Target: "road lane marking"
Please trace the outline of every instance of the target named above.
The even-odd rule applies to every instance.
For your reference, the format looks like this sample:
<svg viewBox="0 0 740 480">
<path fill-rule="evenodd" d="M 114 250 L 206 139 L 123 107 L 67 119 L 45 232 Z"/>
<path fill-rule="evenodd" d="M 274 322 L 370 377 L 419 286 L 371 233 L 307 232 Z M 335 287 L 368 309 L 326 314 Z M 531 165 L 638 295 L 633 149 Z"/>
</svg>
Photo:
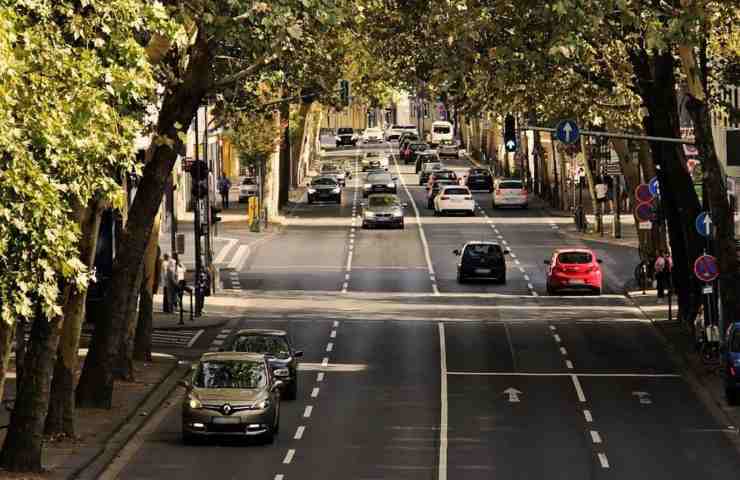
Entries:
<svg viewBox="0 0 740 480">
<path fill-rule="evenodd" d="M 566 367 L 570 370 L 572 370 L 574 367 L 573 363 L 569 360 L 565 360 Z"/>
<path fill-rule="evenodd" d="M 326 347 L 326 351 L 329 352 L 331 352 L 333 350 L 334 344 L 331 342 L 329 342 Z"/>
<path fill-rule="evenodd" d="M 524 278 L 524 280 L 528 282 L 530 281 L 530 277 L 529 276 L 525 274 L 523 278 Z M 524 270 L 523 268 L 522 271 Z"/>
<path fill-rule="evenodd" d="M 329 362 L 329 358 L 328 357 L 324 357 L 321 363 L 322 368 L 323 367 L 327 367 Z"/>
<path fill-rule="evenodd" d="M 610 468 L 610 466 L 606 454 L 602 453 L 598 453 L 598 457 L 602 468 L 606 469 Z"/>
<path fill-rule="evenodd" d="M 332 330 L 330 334 L 330 338 L 336 338 L 337 333 L 336 330 Z"/>
<path fill-rule="evenodd" d="M 602 440 L 600 436 L 598 431 L 592 430 L 590 432 L 591 439 L 594 444 L 598 444 L 602 443 Z"/>
<path fill-rule="evenodd" d="M 438 480 L 447 480 L 447 474 L 448 420 L 447 366 L 446 357 L 445 332 L 443 322 L 438 324 L 440 344 L 440 366 L 441 376 L 440 391 L 441 399 L 439 456 L 438 473 Z"/>
<path fill-rule="evenodd" d="M 204 329 L 200 329 L 190 340 L 187 345 L 187 348 L 191 348 L 199 338 L 204 332 L 205 331 Z"/>
<path fill-rule="evenodd" d="M 320 390 L 318 387 L 314 387 L 311 393 L 311 396 L 312 398 L 316 398 L 318 395 Z"/>
<path fill-rule="evenodd" d="M 336 321 L 336 319 L 333 323 L 333 327 L 336 328 L 339 326 L 339 321 Z"/>
<path fill-rule="evenodd" d="M 306 428 L 305 426 L 301 425 L 302 426 L 297 427 L 296 434 L 295 432 L 294 438 L 295 440 L 299 440 L 302 438 Z"/>
<path fill-rule="evenodd" d="M 578 399 L 581 403 L 585 403 L 586 402 L 586 398 L 583 390 L 577 375 L 571 375 L 572 382 L 576 391 Z"/>
<path fill-rule="evenodd" d="M 394 156 L 394 163 L 402 186 L 412 206 L 417 222 L 418 229 L 428 269 L 429 275 L 435 275 L 435 272 L 431 258 L 430 250 L 424 230 L 420 213 L 415 201 L 410 192 L 403 177 L 403 175 L 397 162 Z M 439 295 L 439 290 L 436 282 L 432 282 L 432 288 L 434 295 Z"/>
<path fill-rule="evenodd" d="M 274 480 L 284 480 L 284 475 L 282 474 L 276 474 L 274 478 Z"/>
<path fill-rule="evenodd" d="M 228 267 L 237 271 L 241 271 L 245 263 L 248 258 L 250 253 L 250 249 L 249 245 L 242 245 L 238 247 L 236 252 L 230 263 L 229 262 Z"/>
<path fill-rule="evenodd" d="M 343 293 L 347 293 L 348 289 L 348 282 L 344 282 L 342 286 L 342 288 L 341 292 Z"/>
<path fill-rule="evenodd" d="M 213 261 L 213 263 L 218 264 L 223 263 L 225 259 L 228 255 L 233 247 L 238 243 L 238 239 L 227 239 L 227 245 L 222 248 L 219 253 Z"/>
<path fill-rule="evenodd" d="M 345 280 L 349 280 L 350 279 L 350 275 L 351 274 L 347 273 L 345 275 Z"/>
<path fill-rule="evenodd" d="M 534 290 L 534 287 L 532 283 L 528 283 L 527 286 L 530 290 Z"/>
<path fill-rule="evenodd" d="M 520 265 L 520 261 L 517 259 L 514 260 L 514 261 L 516 265 Z"/>
<path fill-rule="evenodd" d="M 318 382 L 322 382 L 324 379 L 325 373 L 323 372 L 319 372 L 317 375 L 316 381 Z"/>
<path fill-rule="evenodd" d="M 553 337 L 557 343 L 561 343 L 561 337 L 557 334 L 553 334 Z"/>
<path fill-rule="evenodd" d="M 567 356 L 568 353 L 567 352 L 566 348 L 561 346 L 560 348 L 560 352 L 563 356 Z"/>
<path fill-rule="evenodd" d="M 313 406 L 309 406 L 311 405 L 307 406 L 306 405 L 303 415 L 304 418 L 310 418 L 311 414 L 312 414 Z"/>
<path fill-rule="evenodd" d="M 593 418 L 591 414 L 590 410 L 585 409 L 583 412 L 586 422 L 591 423 L 593 422 Z"/>
<path fill-rule="evenodd" d="M 283 464 L 290 464 L 292 461 L 295 454 L 295 449 L 289 449 L 283 461 Z"/>
</svg>

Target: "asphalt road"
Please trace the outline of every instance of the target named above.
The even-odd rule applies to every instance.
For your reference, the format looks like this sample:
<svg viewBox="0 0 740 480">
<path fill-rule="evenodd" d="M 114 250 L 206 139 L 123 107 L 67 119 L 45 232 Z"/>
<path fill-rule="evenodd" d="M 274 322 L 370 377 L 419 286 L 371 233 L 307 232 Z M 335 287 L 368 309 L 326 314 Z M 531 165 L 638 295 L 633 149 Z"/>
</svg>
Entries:
<svg viewBox="0 0 740 480">
<path fill-rule="evenodd" d="M 637 259 L 634 251 L 602 244 L 593 246 L 604 262 L 605 296 L 551 297 L 545 294 L 543 261 L 555 247 L 580 244 L 555 228 L 563 219 L 549 216 L 541 209 L 493 211 L 488 194 L 475 194 L 481 208 L 475 217 L 435 217 L 426 209 L 422 191 L 407 167 L 400 167 L 401 195 L 417 206 L 408 205 L 405 231 L 352 229 L 352 211 L 361 177 L 355 177 L 345 192 L 342 206 L 298 205 L 290 213 L 295 223 L 254 250 L 239 276 L 244 296 L 242 315 L 223 328 L 221 338 L 242 327 L 266 327 L 286 329 L 296 345 L 305 350 L 297 400 L 282 403 L 281 432 L 272 446 L 222 440 L 195 446 L 181 445 L 179 409 L 182 393 L 178 391 L 137 438 L 137 449 L 117 466 L 121 478 L 130 479 L 419 479 L 655 479 L 736 478 L 740 465 L 737 435 L 703 405 L 686 379 L 679 373 L 653 328 L 620 292 Z M 456 284 L 453 250 L 467 240 L 484 238 L 504 240 L 512 251 L 507 285 Z M 194 349 L 205 352 L 212 344 L 213 337 L 204 335 Z"/>
</svg>

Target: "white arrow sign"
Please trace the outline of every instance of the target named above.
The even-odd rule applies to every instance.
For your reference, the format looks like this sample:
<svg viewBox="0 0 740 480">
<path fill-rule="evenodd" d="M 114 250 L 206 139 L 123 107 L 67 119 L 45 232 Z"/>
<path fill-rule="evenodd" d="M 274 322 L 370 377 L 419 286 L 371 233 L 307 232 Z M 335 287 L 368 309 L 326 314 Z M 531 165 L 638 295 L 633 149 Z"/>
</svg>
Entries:
<svg viewBox="0 0 740 480">
<path fill-rule="evenodd" d="M 566 123 L 563 127 L 563 131 L 565 132 L 566 143 L 570 143 L 570 136 L 573 129 L 570 123 Z"/>
<path fill-rule="evenodd" d="M 705 215 L 704 219 L 704 223 L 706 230 L 706 232 L 711 233 L 711 230 L 712 220 L 710 216 L 711 215 Z"/>
<path fill-rule="evenodd" d="M 648 392 L 638 391 L 634 391 L 631 395 L 638 397 L 640 404 L 651 404 L 652 400 L 650 399 L 650 395 Z"/>
<path fill-rule="evenodd" d="M 516 403 L 520 402 L 520 398 L 519 397 L 522 393 L 522 392 L 512 387 L 511 387 L 502 392 L 506 395 L 508 395 L 508 401 L 512 403 Z"/>
</svg>

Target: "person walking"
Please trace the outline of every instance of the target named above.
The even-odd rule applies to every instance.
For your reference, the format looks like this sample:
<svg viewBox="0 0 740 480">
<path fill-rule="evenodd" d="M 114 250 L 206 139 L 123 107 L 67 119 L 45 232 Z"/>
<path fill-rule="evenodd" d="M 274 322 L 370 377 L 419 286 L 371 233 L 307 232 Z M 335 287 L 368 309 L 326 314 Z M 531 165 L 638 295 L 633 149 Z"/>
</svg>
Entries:
<svg viewBox="0 0 740 480">
<path fill-rule="evenodd" d="M 178 296 L 179 289 L 177 283 L 177 254 L 173 254 L 167 263 L 165 271 L 165 284 L 167 285 L 168 293 L 168 297 L 171 309 L 170 312 L 174 313 L 179 306 L 178 302 L 179 294 Z"/>
<path fill-rule="evenodd" d="M 185 277 L 186 269 L 180 260 L 178 255 L 174 255 L 175 261 L 175 269 L 178 301 L 182 306 L 182 299 L 186 286 Z"/>
<path fill-rule="evenodd" d="M 661 250 L 658 254 L 654 264 L 655 280 L 656 278 L 657 297 L 662 299 L 665 295 L 666 285 L 666 278 L 667 274 L 666 269 L 666 261 L 664 253 Z"/>
<path fill-rule="evenodd" d="M 222 200 L 222 205 L 223 209 L 229 209 L 229 191 L 231 187 L 231 183 L 229 179 L 224 175 L 222 175 L 218 183 L 218 187 Z"/>
<path fill-rule="evenodd" d="M 169 265 L 170 259 L 169 254 L 165 253 L 162 257 L 160 268 L 160 272 L 164 279 L 164 282 L 162 282 L 163 288 L 163 313 L 169 313 L 173 312 L 173 307 L 171 302 L 170 293 L 170 288 L 169 283 L 167 277 L 167 273 Z"/>
</svg>

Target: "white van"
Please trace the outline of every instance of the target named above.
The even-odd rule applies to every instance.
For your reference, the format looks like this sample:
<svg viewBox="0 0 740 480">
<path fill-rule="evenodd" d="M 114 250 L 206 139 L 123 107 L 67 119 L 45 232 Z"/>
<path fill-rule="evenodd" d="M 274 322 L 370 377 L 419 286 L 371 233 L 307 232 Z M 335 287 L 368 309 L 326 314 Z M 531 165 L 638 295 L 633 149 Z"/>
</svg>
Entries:
<svg viewBox="0 0 740 480">
<path fill-rule="evenodd" d="M 436 121 L 432 123 L 430 142 L 431 145 L 434 146 L 438 145 L 442 141 L 446 140 L 453 141 L 453 128 L 451 123 L 447 121 Z"/>
</svg>

